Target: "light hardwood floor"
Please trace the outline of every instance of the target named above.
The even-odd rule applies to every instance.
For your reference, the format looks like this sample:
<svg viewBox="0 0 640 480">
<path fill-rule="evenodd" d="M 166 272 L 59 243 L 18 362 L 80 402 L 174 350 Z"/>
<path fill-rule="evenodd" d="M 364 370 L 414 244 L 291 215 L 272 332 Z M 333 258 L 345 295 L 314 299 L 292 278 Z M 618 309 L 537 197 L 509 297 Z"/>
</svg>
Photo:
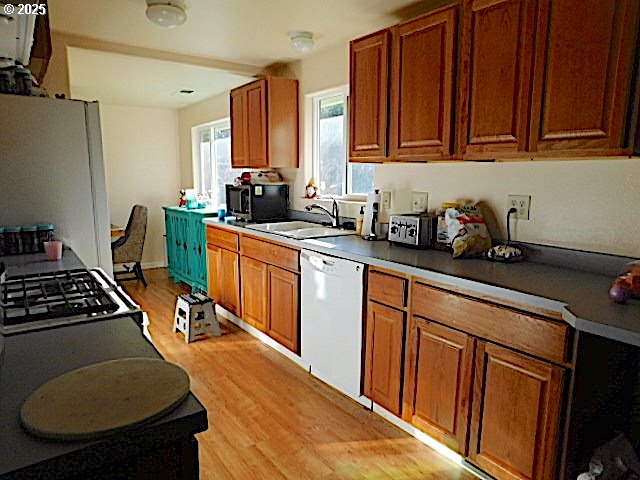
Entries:
<svg viewBox="0 0 640 480">
<path fill-rule="evenodd" d="M 125 288 L 150 316 L 150 331 L 155 345 L 165 358 L 182 366 L 191 376 L 191 389 L 208 410 L 209 429 L 198 436 L 200 448 L 200 479 L 395 479 L 462 480 L 476 477 L 369 411 L 310 376 L 307 372 L 232 324 L 221 319 L 222 337 L 208 337 L 186 345 L 183 334 L 171 332 L 176 296 L 190 289 L 169 279 L 165 269 L 145 270 L 149 286 L 145 289 L 140 282 L 126 282 Z"/>
</svg>

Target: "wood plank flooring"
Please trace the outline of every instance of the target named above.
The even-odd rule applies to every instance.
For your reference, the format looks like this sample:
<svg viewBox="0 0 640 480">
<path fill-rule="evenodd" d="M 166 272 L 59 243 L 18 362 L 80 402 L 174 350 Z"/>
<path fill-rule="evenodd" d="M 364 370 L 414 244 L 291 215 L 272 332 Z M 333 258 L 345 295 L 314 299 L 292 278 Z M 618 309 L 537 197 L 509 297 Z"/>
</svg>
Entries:
<svg viewBox="0 0 640 480">
<path fill-rule="evenodd" d="M 182 284 L 174 284 L 167 276 L 166 269 L 151 269 L 144 272 L 149 285 L 146 289 L 140 282 L 125 282 L 125 290 L 149 313 L 151 334 L 155 345 L 166 359 L 182 366 L 190 374 L 192 391 L 208 409 L 209 429 L 198 436 L 200 448 L 200 479 L 387 479 L 464 480 L 477 478 L 376 415 L 312 377 L 306 371 L 221 317 L 222 337 L 208 337 L 186 345 L 183 334 L 171 332 L 176 296 L 190 290 Z"/>
</svg>

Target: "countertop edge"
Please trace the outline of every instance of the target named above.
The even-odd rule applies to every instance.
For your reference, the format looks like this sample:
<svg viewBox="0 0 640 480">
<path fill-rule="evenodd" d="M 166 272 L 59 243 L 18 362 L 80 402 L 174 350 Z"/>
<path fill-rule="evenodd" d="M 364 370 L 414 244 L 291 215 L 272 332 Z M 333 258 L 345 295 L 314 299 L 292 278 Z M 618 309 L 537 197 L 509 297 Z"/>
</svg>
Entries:
<svg viewBox="0 0 640 480">
<path fill-rule="evenodd" d="M 394 262 L 347 251 L 330 244 L 322 245 L 322 240 L 298 240 L 227 223 L 214 218 L 204 218 L 203 223 L 216 227 L 261 238 L 297 248 L 309 250 L 370 265 L 393 270 L 413 276 L 463 289 L 471 293 L 490 296 L 504 301 L 517 303 L 525 308 L 540 309 L 558 313 L 562 320 L 577 330 L 640 347 L 640 333 L 620 328 L 584 318 L 575 315 L 571 309 L 571 305 L 565 302 L 548 298 L 482 282 L 435 271 Z"/>
</svg>

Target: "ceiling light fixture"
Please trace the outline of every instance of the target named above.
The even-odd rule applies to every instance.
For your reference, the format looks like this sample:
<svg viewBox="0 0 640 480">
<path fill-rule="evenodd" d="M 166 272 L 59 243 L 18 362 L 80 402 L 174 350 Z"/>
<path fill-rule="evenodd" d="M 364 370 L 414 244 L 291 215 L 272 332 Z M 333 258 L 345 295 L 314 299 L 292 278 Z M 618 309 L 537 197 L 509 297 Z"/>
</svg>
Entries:
<svg viewBox="0 0 640 480">
<path fill-rule="evenodd" d="M 173 28 L 183 24 L 186 20 L 185 3 L 181 0 L 146 0 L 147 5 L 146 16 L 153 22 L 158 25 L 168 28 Z"/>
<path fill-rule="evenodd" d="M 289 32 L 288 34 L 290 38 L 290 45 L 292 49 L 298 52 L 305 53 L 309 52 L 314 49 L 315 44 L 312 33 L 307 31 L 296 31 L 294 32 Z"/>
</svg>

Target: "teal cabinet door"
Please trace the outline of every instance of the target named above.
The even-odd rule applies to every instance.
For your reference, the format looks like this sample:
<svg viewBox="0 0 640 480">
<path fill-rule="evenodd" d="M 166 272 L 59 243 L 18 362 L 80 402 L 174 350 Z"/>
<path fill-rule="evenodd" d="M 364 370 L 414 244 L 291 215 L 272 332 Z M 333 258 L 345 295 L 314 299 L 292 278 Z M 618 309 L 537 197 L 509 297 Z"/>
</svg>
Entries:
<svg viewBox="0 0 640 480">
<path fill-rule="evenodd" d="M 165 211 L 165 221 L 168 264 L 169 275 L 176 281 L 181 281 L 196 289 L 207 291 L 208 281 L 206 258 L 206 226 L 201 222 L 204 218 L 215 216 L 214 212 L 208 209 L 194 210 L 188 210 L 176 207 L 163 207 Z"/>
</svg>

